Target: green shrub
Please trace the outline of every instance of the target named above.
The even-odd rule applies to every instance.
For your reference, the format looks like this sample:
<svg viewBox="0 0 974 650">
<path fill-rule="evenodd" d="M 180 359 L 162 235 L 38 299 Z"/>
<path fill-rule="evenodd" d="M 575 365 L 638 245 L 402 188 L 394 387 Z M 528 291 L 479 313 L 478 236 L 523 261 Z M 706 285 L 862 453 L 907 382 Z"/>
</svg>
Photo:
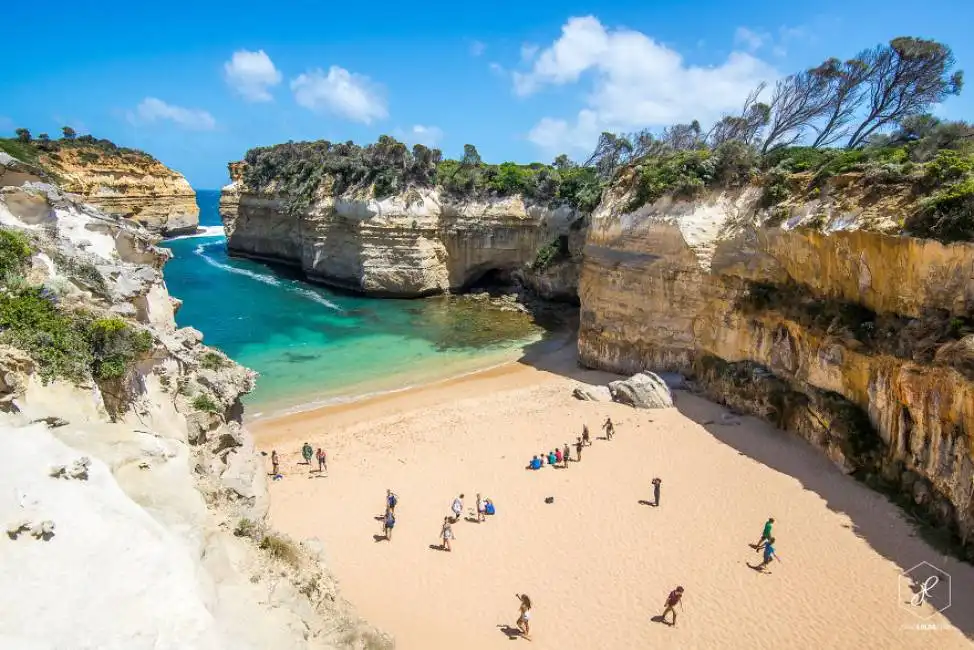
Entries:
<svg viewBox="0 0 974 650">
<path fill-rule="evenodd" d="M 241 518 L 238 522 L 233 532 L 234 535 L 238 537 L 253 537 L 256 533 L 258 528 L 256 523 L 247 518 Z"/>
<path fill-rule="evenodd" d="M 260 542 L 259 548 L 268 552 L 271 557 L 286 562 L 292 566 L 297 567 L 299 563 L 299 554 L 297 549 L 292 542 L 282 537 L 269 534 L 263 537 Z"/>
<path fill-rule="evenodd" d="M 22 272 L 32 254 L 32 247 L 30 239 L 22 233 L 0 227 L 0 281 L 10 274 L 18 274 Z"/>
<path fill-rule="evenodd" d="M 688 199 L 695 197 L 714 177 L 714 164 L 709 151 L 703 150 L 671 152 L 659 157 L 648 157 L 641 160 L 636 166 L 635 186 L 628 210 L 633 211 L 646 204 L 654 202 L 668 194 L 676 197 Z"/>
<path fill-rule="evenodd" d="M 33 287 L 22 291 L 0 295 L 0 340 L 26 351 L 37 363 L 41 377 L 46 381 L 59 376 L 81 382 L 90 376 L 93 356 L 88 323 L 83 315 L 62 313 L 40 288 Z"/>
<path fill-rule="evenodd" d="M 192 405 L 196 410 L 215 414 L 219 414 L 221 410 L 220 407 L 213 398 L 206 394 L 202 393 L 193 398 Z"/>
<path fill-rule="evenodd" d="M 569 257 L 568 239 L 567 235 L 562 235 L 539 250 L 533 263 L 532 268 L 538 271 L 542 271 L 552 264 Z"/>
<path fill-rule="evenodd" d="M 226 366 L 228 361 L 220 354 L 212 351 L 210 351 L 201 356 L 200 363 L 202 368 L 210 370 L 217 370 Z"/>
<path fill-rule="evenodd" d="M 759 157 L 754 148 L 735 140 L 730 140 L 719 145 L 714 151 L 713 157 L 714 165 L 714 177 L 715 181 L 727 187 L 734 187 L 747 184 L 753 176 L 757 168 Z"/>
<path fill-rule="evenodd" d="M 974 240 L 974 176 L 949 186 L 937 192 L 923 202 L 919 210 L 906 221 L 906 228 L 915 236 L 930 238 L 946 243 Z"/>
<path fill-rule="evenodd" d="M 940 150 L 935 158 L 924 165 L 924 181 L 928 186 L 935 187 L 960 180 L 974 172 L 974 156 L 967 155 L 951 150 Z"/>
<path fill-rule="evenodd" d="M 796 173 L 819 169 L 839 153 L 832 149 L 805 147 L 781 147 L 770 152 L 763 157 L 762 167 L 766 169 L 778 168 Z"/>
<path fill-rule="evenodd" d="M 90 333 L 93 357 L 93 375 L 99 379 L 116 379 L 125 376 L 136 360 L 142 355 L 151 350 L 153 343 L 151 334 L 147 331 L 135 329 L 119 318 L 106 318 L 95 320 L 90 327 Z"/>
<path fill-rule="evenodd" d="M 778 204 L 787 199 L 790 193 L 788 182 L 788 174 L 783 170 L 779 168 L 774 168 L 765 175 L 762 192 L 759 202 L 759 206 L 763 208 L 769 208 Z"/>
</svg>

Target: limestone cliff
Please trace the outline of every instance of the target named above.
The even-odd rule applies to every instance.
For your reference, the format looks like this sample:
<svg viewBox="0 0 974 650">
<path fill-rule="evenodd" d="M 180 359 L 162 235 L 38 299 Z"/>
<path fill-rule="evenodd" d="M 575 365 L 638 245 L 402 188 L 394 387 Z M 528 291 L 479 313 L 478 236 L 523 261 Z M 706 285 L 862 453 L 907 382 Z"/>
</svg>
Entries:
<svg viewBox="0 0 974 650">
<path fill-rule="evenodd" d="M 950 244 L 895 235 L 913 197 L 894 185 L 863 201 L 865 182 L 855 174 L 831 180 L 818 197 L 793 200 L 775 211 L 759 209 L 760 187 L 712 193 L 691 202 L 665 198 L 630 213 L 625 192 L 611 193 L 595 213 L 587 235 L 579 293 L 581 301 L 579 355 L 585 365 L 625 373 L 647 369 L 677 371 L 693 375 L 711 396 L 732 406 L 764 416 L 808 438 L 847 471 L 910 496 L 917 509 L 956 534 L 974 556 L 974 243 Z"/>
<path fill-rule="evenodd" d="M 160 270 L 169 256 L 145 230 L 72 199 L 51 185 L 30 182 L 0 188 L 3 277 L 0 339 L 0 521 L 7 531 L 0 554 L 0 646 L 14 648 L 225 649 L 390 647 L 389 640 L 361 624 L 338 596 L 334 580 L 316 561 L 320 550 L 314 541 L 290 542 L 263 525 L 268 500 L 264 467 L 241 420 L 240 395 L 251 390 L 255 375 L 202 343 L 199 331 L 176 328 L 173 315 L 179 303 L 169 295 Z M 20 277 L 9 275 L 14 254 L 27 261 Z M 126 350 L 118 333 L 127 331 L 138 346 Z M 7 160 L 8 168 L 27 174 L 28 167 Z M 93 360 L 89 337 L 103 357 Z"/>
<path fill-rule="evenodd" d="M 459 199 L 438 187 L 416 188 L 384 198 L 377 198 L 371 189 L 332 195 L 322 187 L 308 208 L 295 214 L 286 210 L 286 195 L 253 190 L 242 180 L 239 166 L 231 165 L 232 183 L 222 190 L 221 209 L 230 254 L 285 263 L 300 268 L 310 280 L 376 296 L 414 297 L 461 290 L 492 272 L 507 276 L 534 263 L 540 250 L 567 233 L 582 214 L 570 206 L 536 203 L 518 194 L 509 197 Z M 574 293 L 568 288 L 560 293 Z"/>
<path fill-rule="evenodd" d="M 167 167 L 151 156 L 136 150 L 116 147 L 105 141 L 61 141 L 50 142 L 45 149 L 32 149 L 35 158 L 32 162 L 41 167 L 58 183 L 62 190 L 79 195 L 86 202 L 99 208 L 106 213 L 130 219 L 163 236 L 170 236 L 195 232 L 198 226 L 199 211 L 194 191 L 182 174 Z"/>
</svg>

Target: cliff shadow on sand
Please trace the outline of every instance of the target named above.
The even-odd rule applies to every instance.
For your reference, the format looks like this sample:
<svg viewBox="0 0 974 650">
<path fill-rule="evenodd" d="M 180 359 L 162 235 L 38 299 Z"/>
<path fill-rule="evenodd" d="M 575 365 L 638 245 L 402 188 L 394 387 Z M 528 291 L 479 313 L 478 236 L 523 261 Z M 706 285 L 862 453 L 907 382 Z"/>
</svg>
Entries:
<svg viewBox="0 0 974 650">
<path fill-rule="evenodd" d="M 844 474 L 822 452 L 797 435 L 776 429 L 778 435 L 770 435 L 765 427 L 720 425 L 723 407 L 698 396 L 683 392 L 676 406 L 683 415 L 700 424 L 716 439 L 758 463 L 794 478 L 805 488 L 820 496 L 831 511 L 846 515 L 851 521 L 851 531 L 864 540 L 876 551 L 905 571 L 926 561 L 951 575 L 951 606 L 941 613 L 969 638 L 974 638 L 974 619 L 969 615 L 974 609 L 974 566 L 936 551 L 922 539 L 915 524 L 909 520 L 903 510 L 878 491 L 851 490 L 857 480 Z M 836 585 L 836 594 L 823 594 L 823 597 L 854 597 L 854 585 Z M 890 599 L 898 597 L 896 584 L 891 575 Z M 762 422 L 759 418 L 743 417 L 742 421 Z"/>
</svg>

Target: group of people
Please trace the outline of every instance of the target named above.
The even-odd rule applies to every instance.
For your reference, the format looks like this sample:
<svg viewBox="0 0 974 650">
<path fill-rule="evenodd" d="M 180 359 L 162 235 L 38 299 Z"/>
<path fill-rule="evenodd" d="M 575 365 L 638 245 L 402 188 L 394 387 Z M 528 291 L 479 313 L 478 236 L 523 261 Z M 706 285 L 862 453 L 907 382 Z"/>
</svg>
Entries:
<svg viewBox="0 0 974 650">
<path fill-rule="evenodd" d="M 550 466 L 567 468 L 572 459 L 571 452 L 571 446 L 566 441 L 562 448 L 556 448 L 548 452 L 536 455 L 528 462 L 527 469 L 534 470 L 540 470 L 546 463 Z M 578 437 L 574 446 L 576 452 L 574 462 L 581 462 L 583 448 L 592 444 L 588 426 L 583 424 L 582 435 Z M 615 432 L 614 424 L 608 416 L 602 426 L 607 440 L 611 440 Z"/>
<path fill-rule="evenodd" d="M 312 464 L 312 458 L 316 459 L 319 473 L 327 473 L 327 457 L 325 452 L 320 446 L 316 451 L 307 441 L 303 446 L 301 451 L 304 461 L 309 467 L 309 474 L 315 471 Z M 280 470 L 280 459 L 277 451 L 272 449 L 271 456 L 272 469 L 271 474 L 272 480 L 280 480 L 284 477 Z"/>
<path fill-rule="evenodd" d="M 452 551 L 451 541 L 456 539 L 451 526 L 460 520 L 464 512 L 463 500 L 465 496 L 462 492 L 453 501 L 451 505 L 452 516 L 445 516 L 440 533 L 440 548 L 446 551 Z M 376 519 L 381 519 L 383 531 L 382 535 L 377 537 L 377 541 L 385 540 L 391 541 L 392 533 L 396 523 L 395 509 L 398 503 L 398 496 L 391 489 L 387 489 L 384 514 Z M 490 498 L 483 497 L 479 492 L 476 496 L 476 519 L 478 523 L 486 521 L 486 517 L 496 514 L 496 507 Z"/>
</svg>

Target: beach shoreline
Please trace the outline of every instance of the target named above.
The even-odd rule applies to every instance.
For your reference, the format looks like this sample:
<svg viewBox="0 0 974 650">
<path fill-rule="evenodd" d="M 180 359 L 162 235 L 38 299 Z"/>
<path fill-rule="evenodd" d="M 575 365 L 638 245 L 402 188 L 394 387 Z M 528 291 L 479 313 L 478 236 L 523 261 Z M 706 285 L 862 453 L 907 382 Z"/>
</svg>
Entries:
<svg viewBox="0 0 974 650">
<path fill-rule="evenodd" d="M 974 568 L 929 548 L 891 502 L 842 473 L 808 443 L 754 418 L 741 418 L 738 426 L 719 425 L 724 408 L 686 392 L 677 392 L 677 408 L 642 412 L 614 403 L 575 401 L 570 390 L 577 382 L 604 383 L 615 376 L 578 368 L 570 339 L 488 370 L 362 400 L 249 423 L 260 450 L 281 454 L 284 479 L 271 482 L 271 523 L 296 539 L 320 538 L 326 562 L 342 583 L 343 593 L 366 619 L 396 636 L 398 648 L 432 650 L 461 647 L 473 650 L 509 647 L 518 608 L 513 594 L 526 592 L 533 598 L 532 647 L 571 649 L 645 647 L 720 648 L 840 647 L 971 648 L 974 624 L 961 613 L 974 609 Z M 900 574 L 920 562 L 931 562 L 954 575 L 953 605 L 941 615 L 928 603 L 913 612 L 898 591 Z M 457 521 L 452 553 L 437 550 L 439 526 L 453 498 L 463 491 L 468 514 L 479 491 L 497 504 L 499 514 L 482 524 Z M 523 469 L 530 456 L 573 441 L 587 423 L 595 443 L 567 468 Z M 776 516 L 777 550 L 783 560 L 763 576 L 752 569 L 759 559 L 752 548 L 768 515 Z M 686 586 L 685 607 L 675 628 L 657 622 L 665 596 L 677 585 Z M 386 488 L 399 494 L 394 541 L 384 541 L 379 523 Z M 298 451 L 305 441 L 328 452 L 328 475 L 309 472 Z M 617 436 L 610 442 L 600 439 L 600 425 L 607 415 L 617 422 Z M 662 506 L 651 507 L 653 476 L 662 477 Z"/>
</svg>

